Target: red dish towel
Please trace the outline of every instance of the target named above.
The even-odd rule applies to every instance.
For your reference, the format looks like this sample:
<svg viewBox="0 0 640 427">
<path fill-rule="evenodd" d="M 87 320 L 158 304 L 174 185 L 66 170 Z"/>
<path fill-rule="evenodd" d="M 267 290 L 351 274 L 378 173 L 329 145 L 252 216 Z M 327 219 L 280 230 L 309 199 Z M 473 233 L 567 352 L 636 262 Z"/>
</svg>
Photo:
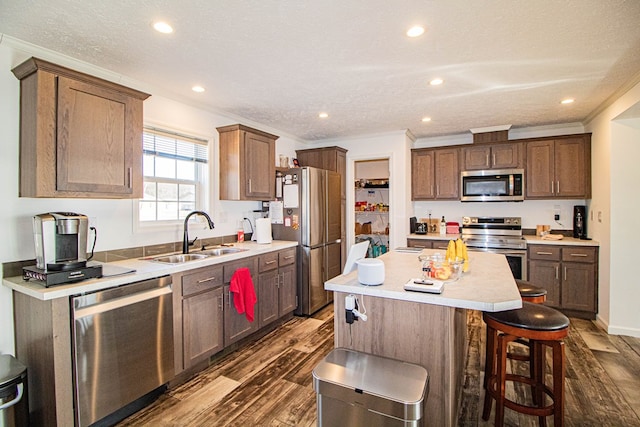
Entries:
<svg viewBox="0 0 640 427">
<path fill-rule="evenodd" d="M 238 268 L 233 274 L 230 285 L 230 292 L 234 294 L 234 305 L 238 313 L 241 314 L 246 312 L 246 317 L 250 322 L 254 322 L 254 306 L 257 301 L 254 287 L 249 268 Z"/>
</svg>

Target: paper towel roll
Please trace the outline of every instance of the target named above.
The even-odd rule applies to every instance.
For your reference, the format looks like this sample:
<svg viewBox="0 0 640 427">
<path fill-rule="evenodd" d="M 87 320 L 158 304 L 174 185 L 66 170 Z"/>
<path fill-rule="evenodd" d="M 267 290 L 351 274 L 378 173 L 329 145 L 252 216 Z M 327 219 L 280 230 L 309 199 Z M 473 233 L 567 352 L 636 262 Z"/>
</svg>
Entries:
<svg viewBox="0 0 640 427">
<path fill-rule="evenodd" d="M 256 221 L 256 228 L 255 232 L 256 236 L 256 242 L 259 244 L 266 244 L 272 242 L 272 237 L 271 222 L 270 218 L 257 218 Z"/>
</svg>

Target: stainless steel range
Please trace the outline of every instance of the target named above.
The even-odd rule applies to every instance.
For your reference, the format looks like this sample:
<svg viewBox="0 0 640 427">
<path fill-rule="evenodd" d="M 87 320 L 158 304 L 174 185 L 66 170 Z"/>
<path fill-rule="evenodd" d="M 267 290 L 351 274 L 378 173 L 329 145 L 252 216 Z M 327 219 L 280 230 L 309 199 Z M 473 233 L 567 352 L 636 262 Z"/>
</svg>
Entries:
<svg viewBox="0 0 640 427">
<path fill-rule="evenodd" d="M 527 276 L 526 257 L 526 241 L 522 235 L 521 217 L 463 217 L 461 236 L 469 250 L 489 252 L 497 253 L 505 255 L 514 276 L 514 278 L 526 280 Z"/>
</svg>

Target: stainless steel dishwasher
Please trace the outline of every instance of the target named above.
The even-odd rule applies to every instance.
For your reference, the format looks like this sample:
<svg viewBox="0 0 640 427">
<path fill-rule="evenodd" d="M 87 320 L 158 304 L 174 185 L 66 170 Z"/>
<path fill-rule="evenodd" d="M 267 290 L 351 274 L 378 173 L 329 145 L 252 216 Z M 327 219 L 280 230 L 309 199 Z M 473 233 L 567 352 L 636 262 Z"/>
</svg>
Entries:
<svg viewBox="0 0 640 427">
<path fill-rule="evenodd" d="M 171 277 L 165 276 L 92 293 L 72 297 L 73 327 L 73 346 L 76 425 L 87 426 L 111 414 L 166 383 L 174 376 L 173 323 Z"/>
</svg>

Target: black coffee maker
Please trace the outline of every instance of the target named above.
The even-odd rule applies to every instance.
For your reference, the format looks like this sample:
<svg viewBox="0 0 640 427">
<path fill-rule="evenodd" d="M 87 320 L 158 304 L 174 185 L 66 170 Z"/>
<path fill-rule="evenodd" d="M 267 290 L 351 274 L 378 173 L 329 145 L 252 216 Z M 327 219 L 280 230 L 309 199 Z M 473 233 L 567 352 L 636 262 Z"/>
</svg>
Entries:
<svg viewBox="0 0 640 427">
<path fill-rule="evenodd" d="M 573 237 L 581 239 L 587 239 L 586 216 L 586 206 L 582 205 L 575 205 L 573 215 Z"/>
</svg>

